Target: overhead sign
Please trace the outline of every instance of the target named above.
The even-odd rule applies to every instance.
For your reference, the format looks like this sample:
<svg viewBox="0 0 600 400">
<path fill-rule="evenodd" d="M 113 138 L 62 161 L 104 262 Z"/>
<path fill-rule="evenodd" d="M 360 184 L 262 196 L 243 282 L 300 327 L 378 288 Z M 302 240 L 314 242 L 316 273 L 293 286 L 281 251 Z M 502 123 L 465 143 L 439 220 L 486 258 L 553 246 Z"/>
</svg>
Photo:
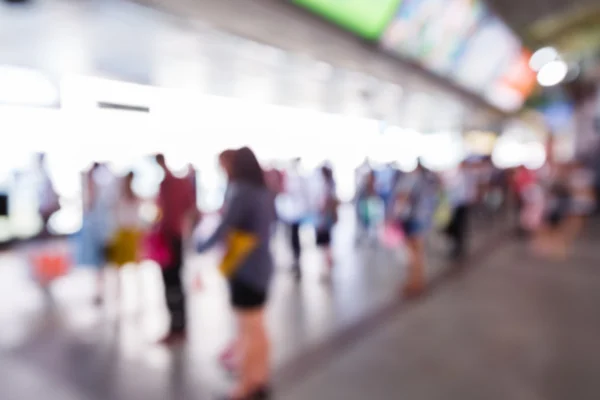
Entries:
<svg viewBox="0 0 600 400">
<path fill-rule="evenodd" d="M 511 112 L 521 108 L 527 97 L 531 94 L 535 87 L 536 81 L 536 73 L 529 67 L 529 60 L 532 54 L 527 51 L 522 51 L 514 57 L 513 61 L 509 64 L 499 79 L 486 90 L 485 95 L 486 99 L 492 104 L 507 112 Z"/>
<path fill-rule="evenodd" d="M 479 0 L 404 0 L 382 38 L 381 43 L 384 48 L 399 55 L 411 58 L 428 68 L 442 74 L 448 71 L 457 57 L 466 38 L 475 28 L 480 19 L 484 16 L 485 9 Z"/>
<path fill-rule="evenodd" d="M 306 8 L 318 14 L 366 39 L 377 40 L 381 35 L 401 2 L 401 0 L 292 0 L 293 3 Z"/>
<path fill-rule="evenodd" d="M 497 79 L 507 68 L 521 50 L 521 43 L 505 24 L 496 17 L 491 16 L 480 24 L 474 34 L 468 40 L 462 53 L 453 70 L 453 78 L 462 85 L 475 92 L 480 93 Z"/>
</svg>

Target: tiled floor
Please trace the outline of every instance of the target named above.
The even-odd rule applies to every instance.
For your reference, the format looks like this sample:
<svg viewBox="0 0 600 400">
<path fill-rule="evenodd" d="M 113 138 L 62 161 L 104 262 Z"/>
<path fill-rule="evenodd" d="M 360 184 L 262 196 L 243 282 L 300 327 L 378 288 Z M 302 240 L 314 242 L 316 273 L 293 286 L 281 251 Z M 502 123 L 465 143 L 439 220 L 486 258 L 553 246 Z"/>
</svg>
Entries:
<svg viewBox="0 0 600 400">
<path fill-rule="evenodd" d="M 25 400 L 41 398 L 35 393 L 44 393 L 45 399 L 202 399 L 224 390 L 231 381 L 215 363 L 216 356 L 232 337 L 234 329 L 224 284 L 214 268 L 216 254 L 189 257 L 187 279 L 189 290 L 190 338 L 185 348 L 171 350 L 155 344 L 166 324 L 159 272 L 151 265 L 121 271 L 122 295 L 119 302 L 114 295 L 116 274 L 109 279 L 109 301 L 101 311 L 93 307 L 90 300 L 94 285 L 93 272 L 79 269 L 56 283 L 52 290 L 56 305 L 53 309 L 44 307 L 44 297 L 27 276 L 29 268 L 12 253 L 0 257 L 0 353 L 0 398 Z M 319 352 L 321 344 L 339 341 L 343 334 L 397 303 L 399 286 L 403 273 L 403 264 L 396 254 L 374 247 L 353 248 L 351 218 L 343 218 L 336 236 L 337 266 L 331 284 L 321 280 L 322 262 L 319 254 L 310 243 L 304 257 L 305 277 L 301 284 L 296 284 L 289 273 L 289 256 L 281 235 L 274 245 L 279 267 L 276 274 L 268 314 L 270 330 L 274 344 L 274 362 L 282 393 L 290 391 L 295 380 L 303 377 L 298 371 L 319 366 L 310 364 L 312 353 Z M 431 250 L 429 276 L 437 275 L 447 264 L 441 256 L 439 243 L 432 243 L 438 251 Z M 475 249 L 495 234 L 480 227 L 473 240 Z M 196 276 L 201 276 L 202 288 L 194 286 Z M 312 242 L 310 232 L 306 232 L 306 243 Z"/>
</svg>

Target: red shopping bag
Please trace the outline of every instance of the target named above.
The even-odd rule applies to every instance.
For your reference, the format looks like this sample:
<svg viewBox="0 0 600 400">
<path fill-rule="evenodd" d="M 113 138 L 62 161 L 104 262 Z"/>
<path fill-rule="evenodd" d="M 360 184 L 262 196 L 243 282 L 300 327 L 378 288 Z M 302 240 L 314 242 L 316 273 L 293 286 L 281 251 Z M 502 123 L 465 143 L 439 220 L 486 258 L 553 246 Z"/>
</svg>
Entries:
<svg viewBox="0 0 600 400">
<path fill-rule="evenodd" d="M 44 250 L 31 255 L 31 263 L 33 270 L 33 275 L 36 280 L 43 284 L 47 284 L 55 280 L 68 274 L 72 264 L 72 260 L 70 255 L 67 251 L 53 250 Z"/>
<path fill-rule="evenodd" d="M 393 223 L 387 223 L 383 225 L 380 234 L 380 238 L 382 243 L 385 247 L 392 248 L 397 248 L 401 246 L 404 242 L 404 233 L 400 227 Z"/>
</svg>

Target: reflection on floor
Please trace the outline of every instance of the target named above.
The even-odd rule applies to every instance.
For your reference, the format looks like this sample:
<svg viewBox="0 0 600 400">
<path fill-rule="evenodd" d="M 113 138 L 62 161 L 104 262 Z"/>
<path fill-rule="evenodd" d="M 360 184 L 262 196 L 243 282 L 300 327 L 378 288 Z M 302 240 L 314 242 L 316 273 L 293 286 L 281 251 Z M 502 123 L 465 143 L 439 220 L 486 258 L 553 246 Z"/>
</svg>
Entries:
<svg viewBox="0 0 600 400">
<path fill-rule="evenodd" d="M 55 306 L 48 309 L 43 295 L 28 278 L 27 266 L 12 253 L 0 258 L 0 353 L 0 398 L 10 400 L 49 399 L 204 399 L 229 387 L 230 379 L 216 364 L 216 356 L 232 337 L 234 329 L 224 283 L 214 268 L 217 254 L 190 257 L 186 277 L 189 288 L 190 332 L 188 344 L 180 349 L 168 349 L 155 344 L 166 325 L 159 272 L 152 264 L 121 271 L 121 296 L 117 300 L 116 285 L 117 274 L 113 273 L 108 283 L 109 302 L 100 310 L 91 305 L 95 274 L 88 270 L 78 270 L 57 282 L 52 289 Z M 399 285 L 403 275 L 403 264 L 398 254 L 373 247 L 353 248 L 352 226 L 342 222 L 338 230 L 336 246 L 338 265 L 331 283 L 324 283 L 321 278 L 323 262 L 315 247 L 310 244 L 304 256 L 305 276 L 301 284 L 296 284 L 289 272 L 289 257 L 283 234 L 275 244 L 278 266 L 268 313 L 270 330 L 274 343 L 275 371 L 283 370 L 324 341 L 329 340 L 376 312 L 397 301 Z M 432 253 L 429 273 L 432 277 L 447 265 L 440 252 Z M 281 388 L 282 394 L 294 393 L 287 384 Z M 200 273 L 202 285 L 200 289 L 193 284 Z M 487 235 L 477 235 L 478 244 Z M 304 239 L 312 243 L 309 231 Z M 303 398 L 329 398 L 318 395 Z"/>
<path fill-rule="evenodd" d="M 456 279 L 448 281 L 432 295 L 398 313 L 347 350 L 286 391 L 281 398 L 288 400 L 315 399 L 389 399 L 404 398 L 414 400 L 482 399 L 549 400 L 600 398 L 600 383 L 596 377 L 600 366 L 600 349 L 597 344 L 600 333 L 600 272 L 600 255 L 596 247 L 600 236 L 599 231 L 594 235 L 583 239 L 577 244 L 571 262 L 549 262 L 533 257 L 523 244 L 512 243 L 493 252 L 482 265 L 478 265 Z"/>
</svg>

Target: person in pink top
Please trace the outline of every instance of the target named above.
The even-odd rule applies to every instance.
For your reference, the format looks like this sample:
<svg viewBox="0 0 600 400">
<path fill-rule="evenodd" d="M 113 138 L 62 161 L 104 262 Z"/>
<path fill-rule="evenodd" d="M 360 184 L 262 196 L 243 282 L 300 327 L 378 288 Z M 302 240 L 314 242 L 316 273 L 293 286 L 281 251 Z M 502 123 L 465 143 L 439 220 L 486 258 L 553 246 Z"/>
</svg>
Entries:
<svg viewBox="0 0 600 400">
<path fill-rule="evenodd" d="M 163 169 L 165 176 L 160 185 L 157 202 L 160 212 L 160 218 L 158 222 L 158 230 L 169 245 L 171 262 L 162 269 L 166 300 L 171 319 L 169 332 L 162 342 L 166 344 L 170 344 L 185 339 L 186 325 L 185 295 L 182 284 L 181 275 L 184 260 L 183 253 L 183 243 L 184 237 L 197 214 L 194 189 L 191 180 L 187 177 L 179 178 L 173 175 L 167 166 L 163 155 L 159 154 L 155 157 L 157 164 Z"/>
</svg>

